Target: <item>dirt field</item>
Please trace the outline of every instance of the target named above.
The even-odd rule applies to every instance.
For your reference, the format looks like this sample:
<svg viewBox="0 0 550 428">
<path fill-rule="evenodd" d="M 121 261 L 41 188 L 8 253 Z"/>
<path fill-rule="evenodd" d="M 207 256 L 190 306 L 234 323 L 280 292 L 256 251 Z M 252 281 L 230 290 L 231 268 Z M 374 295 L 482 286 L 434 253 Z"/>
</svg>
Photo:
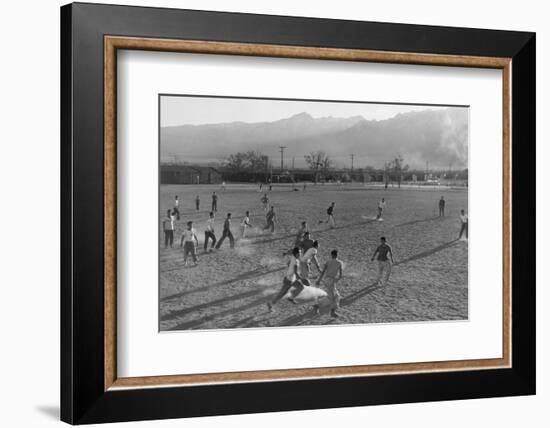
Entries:
<svg viewBox="0 0 550 428">
<path fill-rule="evenodd" d="M 288 186 L 275 186 L 269 197 L 277 212 L 278 220 L 275 235 L 260 231 L 265 224 L 265 215 L 260 200 L 261 195 L 255 186 L 229 185 L 224 192 L 219 185 L 169 185 L 161 186 L 160 219 L 173 204 L 174 194 L 180 197 L 181 220 L 176 225 L 174 248 L 164 249 L 164 238 L 160 232 L 160 330 L 216 329 L 281 326 L 405 322 L 468 319 L 468 241 L 456 241 L 460 227 L 459 210 L 467 208 L 467 190 L 374 188 L 345 185 L 308 185 L 306 191 L 294 191 Z M 297 228 L 302 220 L 307 220 L 314 239 L 320 240 L 319 259 L 321 263 L 328 260 L 330 251 L 336 248 L 345 265 L 344 276 L 338 287 L 342 296 L 340 318 L 332 318 L 324 305 L 320 315 L 316 315 L 309 304 L 295 305 L 283 299 L 270 314 L 265 305 L 281 287 L 286 260 L 281 254 L 292 246 Z M 233 214 L 232 232 L 236 238 L 240 236 L 240 223 L 246 210 L 250 211 L 253 230 L 249 230 L 247 239 L 237 240 L 235 249 L 231 250 L 227 239 L 220 250 L 206 254 L 202 250 L 205 226 L 214 189 L 219 195 L 215 237 L 220 238 L 226 212 Z M 395 262 L 389 283 L 383 287 L 373 285 L 377 275 L 377 264 L 369 260 L 383 234 L 393 248 Z M 199 266 L 184 266 L 180 238 L 187 220 L 193 220 L 199 239 Z M 332 229 L 318 221 L 326 217 L 326 209 L 332 200 L 336 203 L 335 211 L 336 227 Z M 382 222 L 374 221 L 378 199 L 385 196 L 387 205 Z M 442 194 L 446 200 L 446 218 L 437 217 L 437 202 Z M 196 211 L 194 199 L 198 193 L 201 199 L 200 211 Z"/>
</svg>

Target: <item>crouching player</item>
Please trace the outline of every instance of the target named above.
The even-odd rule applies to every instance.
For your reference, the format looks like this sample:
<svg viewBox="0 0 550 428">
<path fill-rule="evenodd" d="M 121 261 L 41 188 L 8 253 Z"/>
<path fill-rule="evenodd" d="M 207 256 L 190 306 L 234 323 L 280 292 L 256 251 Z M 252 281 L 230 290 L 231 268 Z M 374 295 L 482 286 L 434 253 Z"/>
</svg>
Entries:
<svg viewBox="0 0 550 428">
<path fill-rule="evenodd" d="M 289 259 L 287 267 L 287 271 L 283 280 L 283 284 L 280 290 L 277 294 L 267 305 L 269 312 L 272 312 L 273 306 L 283 298 L 287 294 L 290 289 L 294 287 L 291 293 L 290 301 L 295 303 L 294 299 L 304 288 L 304 284 L 302 283 L 302 279 L 299 273 L 299 264 L 300 250 L 296 246 L 292 251 L 292 255 Z"/>
</svg>

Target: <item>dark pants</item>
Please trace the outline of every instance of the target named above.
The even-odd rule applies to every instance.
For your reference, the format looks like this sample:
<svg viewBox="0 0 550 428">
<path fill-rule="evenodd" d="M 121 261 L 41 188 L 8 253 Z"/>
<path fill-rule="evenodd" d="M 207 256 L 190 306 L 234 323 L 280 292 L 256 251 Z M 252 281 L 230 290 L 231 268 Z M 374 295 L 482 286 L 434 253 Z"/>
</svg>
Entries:
<svg viewBox="0 0 550 428">
<path fill-rule="evenodd" d="M 439 216 L 442 216 L 440 217 L 444 216 L 444 210 L 445 210 L 444 206 L 440 206 L 439 209 Z"/>
<path fill-rule="evenodd" d="M 378 213 L 376 218 L 378 219 L 382 217 L 382 215 L 383 209 L 379 207 L 378 208 Z"/>
<path fill-rule="evenodd" d="M 230 248 L 234 248 L 234 238 L 230 230 L 224 230 L 221 238 L 217 244 L 215 249 L 219 249 L 225 239 L 225 238 L 229 238 L 230 244 Z"/>
<path fill-rule="evenodd" d="M 197 200 L 196 203 L 196 210 L 199 211 L 200 209 L 200 201 Z"/>
<path fill-rule="evenodd" d="M 458 239 L 462 238 L 462 236 L 464 233 L 467 239 L 468 237 L 468 223 L 462 223 L 461 228 Z"/>
<path fill-rule="evenodd" d="M 213 212 L 217 212 L 217 202 L 213 201 L 212 204 L 212 206 L 211 211 Z"/>
<path fill-rule="evenodd" d="M 206 252 L 208 245 L 208 241 L 212 239 L 212 243 L 211 247 L 215 247 L 213 246 L 215 245 L 217 240 L 214 233 L 215 232 L 205 231 L 204 249 Z"/>
<path fill-rule="evenodd" d="M 267 220 L 267 224 L 264 228 L 264 230 L 266 230 L 270 229 L 273 234 L 275 227 L 275 223 L 273 221 Z"/>
<path fill-rule="evenodd" d="M 165 238 L 165 249 L 169 244 L 171 248 L 173 245 L 174 235 L 173 230 L 164 230 Z"/>
<path fill-rule="evenodd" d="M 275 304 L 286 295 L 290 288 L 294 287 L 294 289 L 291 293 L 291 297 L 294 298 L 304 289 L 304 286 L 300 280 L 295 280 L 297 281 L 292 282 L 285 277 L 283 280 L 283 285 L 278 293 L 271 302 L 271 304 Z"/>
<path fill-rule="evenodd" d="M 180 213 L 178 208 L 176 207 L 174 207 L 173 211 L 176 215 L 177 220 L 180 220 Z"/>
<path fill-rule="evenodd" d="M 195 243 L 193 242 L 185 242 L 184 245 L 184 262 L 186 262 L 189 255 L 191 255 L 195 264 L 197 261 Z"/>
</svg>

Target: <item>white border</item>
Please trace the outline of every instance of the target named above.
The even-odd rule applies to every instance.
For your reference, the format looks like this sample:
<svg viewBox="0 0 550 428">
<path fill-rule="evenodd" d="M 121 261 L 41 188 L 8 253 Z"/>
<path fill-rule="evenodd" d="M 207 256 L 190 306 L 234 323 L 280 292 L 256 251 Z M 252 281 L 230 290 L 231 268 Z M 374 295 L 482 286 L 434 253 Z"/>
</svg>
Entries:
<svg viewBox="0 0 550 428">
<path fill-rule="evenodd" d="M 502 132 L 502 72 L 498 70 L 287 59 L 131 51 L 119 51 L 117 75 L 118 164 L 117 263 L 117 368 L 119 377 L 150 376 L 199 373 L 454 360 L 502 357 Z M 264 97 L 470 105 L 469 212 L 470 216 L 469 271 L 469 322 L 449 322 L 339 326 L 332 328 L 283 328 L 188 332 L 180 334 L 158 334 L 158 186 L 158 93 L 176 93 Z M 488 160 L 497 160 L 487 169 Z"/>
</svg>

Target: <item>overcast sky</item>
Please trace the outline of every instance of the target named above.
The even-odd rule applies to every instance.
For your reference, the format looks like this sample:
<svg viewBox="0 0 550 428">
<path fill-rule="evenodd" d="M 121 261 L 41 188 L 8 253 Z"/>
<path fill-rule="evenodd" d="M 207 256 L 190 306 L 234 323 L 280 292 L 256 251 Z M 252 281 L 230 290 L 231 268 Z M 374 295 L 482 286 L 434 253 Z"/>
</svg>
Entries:
<svg viewBox="0 0 550 428">
<path fill-rule="evenodd" d="M 194 125 L 213 123 L 225 123 L 239 121 L 252 123 L 257 122 L 268 122 L 286 118 L 299 113 L 306 112 L 315 118 L 332 116 L 339 117 L 362 116 L 368 120 L 381 120 L 390 118 L 399 113 L 438 108 L 434 106 L 367 103 L 333 102 L 252 99 L 234 98 L 175 96 L 161 96 L 161 126 Z"/>
</svg>

